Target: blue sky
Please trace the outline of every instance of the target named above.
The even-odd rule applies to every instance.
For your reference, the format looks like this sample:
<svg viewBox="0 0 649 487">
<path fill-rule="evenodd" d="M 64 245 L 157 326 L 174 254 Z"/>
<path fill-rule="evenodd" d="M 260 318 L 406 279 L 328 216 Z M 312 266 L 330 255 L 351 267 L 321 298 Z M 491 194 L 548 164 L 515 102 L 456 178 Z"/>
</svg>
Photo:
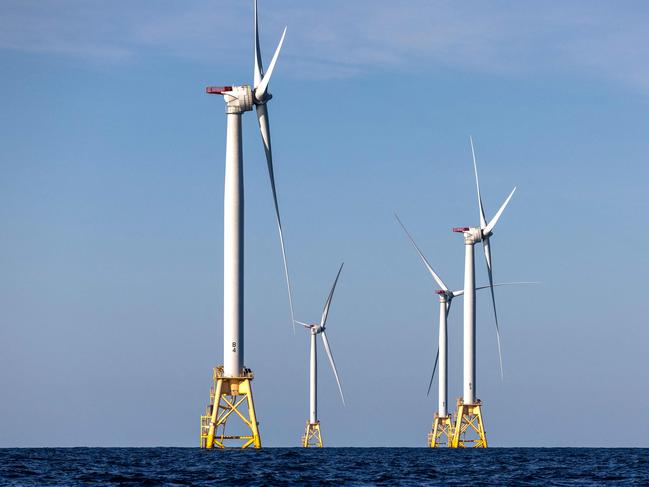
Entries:
<svg viewBox="0 0 649 487">
<path fill-rule="evenodd" d="M 478 223 L 468 137 L 475 139 L 486 212 L 491 216 L 514 185 L 519 187 L 492 240 L 496 280 L 540 280 L 541 286 L 496 290 L 503 336 L 505 380 L 500 382 L 493 324 L 486 295 L 478 300 L 478 394 L 484 402 L 488 439 L 495 446 L 648 446 L 649 426 L 641 421 L 621 427 L 649 407 L 646 369 L 648 260 L 645 249 L 649 102 L 649 9 L 644 2 L 561 2 L 404 2 L 309 2 L 260 0 L 262 51 L 266 65 L 285 24 L 288 35 L 271 83 L 270 112 L 277 180 L 298 319 L 316 320 L 341 260 L 346 263 L 331 310 L 329 335 L 349 404 L 341 406 L 332 373 L 321 363 L 320 414 L 325 442 L 332 446 L 424 446 L 437 399 L 425 395 L 436 343 L 437 309 L 433 284 L 393 218 L 396 210 L 439 273 L 454 287 L 461 287 L 463 256 L 462 240 L 449 229 Z M 0 446 L 197 445 L 198 416 L 206 404 L 212 367 L 222 360 L 222 198 L 225 122 L 222 99 L 204 95 L 204 86 L 252 82 L 252 2 L 87 2 L 62 0 L 42 2 L 4 1 L 0 7 L 0 134 L 0 225 L 0 389 Z M 244 117 L 246 205 L 246 363 L 257 373 L 254 385 L 263 442 L 269 446 L 297 446 L 308 412 L 308 334 L 291 332 L 280 252 L 262 147 L 253 113 Z M 450 399 L 461 394 L 461 306 L 456 302 L 450 318 Z M 478 282 L 486 281 L 484 263 L 477 259 Z"/>
</svg>

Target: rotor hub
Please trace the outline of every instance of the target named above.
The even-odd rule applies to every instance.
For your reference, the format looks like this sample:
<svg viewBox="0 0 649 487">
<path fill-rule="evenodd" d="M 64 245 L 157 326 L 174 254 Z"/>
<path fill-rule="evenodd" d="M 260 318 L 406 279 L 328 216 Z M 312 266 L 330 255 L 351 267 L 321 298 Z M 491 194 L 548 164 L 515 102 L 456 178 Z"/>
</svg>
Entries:
<svg viewBox="0 0 649 487">
<path fill-rule="evenodd" d="M 253 97 L 253 101 L 254 105 L 263 105 L 265 104 L 272 99 L 272 95 L 270 92 L 266 92 L 262 98 L 258 98 L 255 94 L 254 90 L 252 91 Z"/>
</svg>

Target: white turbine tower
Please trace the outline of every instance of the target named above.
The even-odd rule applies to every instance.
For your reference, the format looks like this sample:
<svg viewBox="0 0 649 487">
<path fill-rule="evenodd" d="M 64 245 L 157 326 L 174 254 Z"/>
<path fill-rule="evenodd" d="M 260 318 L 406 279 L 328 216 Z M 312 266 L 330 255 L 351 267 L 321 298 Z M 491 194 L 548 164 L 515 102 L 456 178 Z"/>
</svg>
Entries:
<svg viewBox="0 0 649 487">
<path fill-rule="evenodd" d="M 344 264 L 341 264 L 330 292 L 324 306 L 320 322 L 319 324 L 310 324 L 298 321 L 295 321 L 310 331 L 310 398 L 309 419 L 306 424 L 305 433 L 302 438 L 302 447 L 322 447 L 323 445 L 320 427 L 317 412 L 317 348 L 316 339 L 319 334 L 322 338 L 323 344 L 336 380 L 343 404 L 345 404 L 344 396 L 326 332 L 326 324 L 335 288 Z"/>
<path fill-rule="evenodd" d="M 257 4 L 254 0 L 254 86 L 244 85 L 239 86 L 207 87 L 206 93 L 223 95 L 226 107 L 227 121 L 224 202 L 224 366 L 214 368 L 214 387 L 210 394 L 211 403 L 201 421 L 201 446 L 208 448 L 217 447 L 224 448 L 224 440 L 240 440 L 242 449 L 252 445 L 258 449 L 261 445 L 251 389 L 252 371 L 244 366 L 244 203 L 241 116 L 255 106 L 266 157 L 282 253 L 292 321 L 293 309 L 290 283 L 273 169 L 270 130 L 267 103 L 272 97 L 267 88 L 286 34 L 285 28 L 267 71 L 263 70 L 259 45 L 257 14 Z M 239 416 L 250 434 L 224 436 L 226 420 Z M 247 403 L 248 417 L 237 409 Z"/>
<path fill-rule="evenodd" d="M 435 358 L 434 366 L 428 386 L 427 395 L 430 393 L 436 370 L 439 363 L 438 390 L 438 409 L 435 414 L 432 428 L 428 440 L 428 447 L 438 447 L 444 445 L 451 446 L 454 431 L 453 430 L 452 415 L 448 412 L 447 403 L 448 392 L 447 369 L 448 365 L 447 354 L 448 343 L 447 336 L 447 322 L 453 298 L 464 295 L 464 290 L 451 291 L 434 270 L 399 217 L 395 214 L 397 220 L 403 229 L 419 256 L 424 265 L 440 288 L 435 291 L 439 299 L 439 319 L 438 348 Z M 495 283 L 494 287 L 498 286 L 524 284 L 534 284 L 534 282 L 522 282 Z M 492 286 L 480 286 L 475 290 L 483 290 Z"/>
<path fill-rule="evenodd" d="M 476 341 L 475 334 L 476 330 L 475 309 L 475 276 L 474 247 L 476 243 L 482 242 L 487 268 L 495 320 L 501 378 L 503 374 L 500 334 L 495 302 L 490 241 L 494 228 L 517 188 L 515 187 L 492 219 L 487 223 L 481 198 L 473 140 L 470 138 L 471 144 L 478 199 L 480 219 L 480 227 L 466 227 L 454 228 L 453 231 L 464 235 L 465 253 L 464 298 L 464 373 L 463 396 L 458 402 L 458 408 L 452 446 L 457 447 L 473 444 L 474 447 L 487 447 L 487 442 L 481 410 L 481 402 L 476 395 Z M 471 434 L 475 434 L 477 438 L 471 439 Z"/>
</svg>

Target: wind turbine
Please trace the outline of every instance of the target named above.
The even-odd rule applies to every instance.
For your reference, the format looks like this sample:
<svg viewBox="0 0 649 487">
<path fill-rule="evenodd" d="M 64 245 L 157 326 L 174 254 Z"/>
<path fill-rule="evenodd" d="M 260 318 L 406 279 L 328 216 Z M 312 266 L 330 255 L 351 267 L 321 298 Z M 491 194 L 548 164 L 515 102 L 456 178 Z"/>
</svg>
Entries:
<svg viewBox="0 0 649 487">
<path fill-rule="evenodd" d="M 268 109 L 267 105 L 272 96 L 267 89 L 287 32 L 285 28 L 268 68 L 264 72 L 260 54 L 257 14 L 257 1 L 254 0 L 254 86 L 245 85 L 237 86 L 207 87 L 206 93 L 222 95 L 225 101 L 227 121 L 224 201 L 224 365 L 215 368 L 213 376 L 214 386 L 210 394 L 210 404 L 205 415 L 201 418 L 201 446 L 206 448 L 225 447 L 224 440 L 242 440 L 242 449 L 252 445 L 257 448 L 261 447 L 261 443 L 251 389 L 252 371 L 244 366 L 244 205 L 241 115 L 255 107 L 265 152 L 281 247 L 292 322 L 293 312 L 291 289 L 273 167 Z M 244 428 L 250 429 L 250 434 L 225 436 L 225 427 L 227 420 L 237 416 L 244 422 Z M 238 409 L 245 402 L 247 406 L 248 417 Z"/>
<path fill-rule="evenodd" d="M 464 295 L 464 290 L 451 291 L 435 271 L 399 217 L 395 214 L 397 220 L 415 249 L 424 265 L 440 288 L 435 291 L 439 300 L 439 321 L 438 346 L 433 371 L 429 382 L 427 394 L 430 393 L 436 370 L 439 363 L 438 390 L 438 409 L 435 415 L 432 429 L 427 443 L 431 447 L 438 447 L 444 444 L 451 446 L 453 435 L 452 416 L 447 409 L 447 398 L 448 394 L 447 379 L 447 348 L 448 344 L 447 337 L 447 322 L 453 298 Z M 508 282 L 495 284 L 493 286 L 524 284 L 533 284 L 533 282 Z M 492 286 L 480 286 L 475 290 L 483 290 Z"/>
<path fill-rule="evenodd" d="M 487 442 L 481 410 L 481 402 L 476 395 L 476 345 L 475 332 L 476 328 L 475 311 L 475 276 L 474 247 L 476 243 L 482 242 L 487 268 L 496 329 L 501 377 L 503 372 L 500 334 L 495 301 L 490 241 L 494 228 L 515 192 L 516 186 L 512 191 L 491 220 L 487 222 L 481 197 L 474 146 L 472 138 L 470 138 L 477 192 L 480 220 L 480 227 L 465 227 L 453 228 L 454 232 L 463 234 L 465 247 L 464 300 L 464 361 L 463 396 L 458 402 L 455 430 L 452 443 L 452 447 L 462 447 L 472 443 L 474 447 L 487 447 Z M 478 438 L 470 439 L 470 433 L 476 434 Z"/>
<path fill-rule="evenodd" d="M 326 324 L 335 288 L 344 264 L 343 262 L 340 267 L 333 284 L 331 290 L 325 303 L 319 324 L 312 324 L 296 321 L 310 331 L 310 400 L 309 419 L 306 425 L 305 433 L 302 438 L 302 447 L 322 447 L 323 445 L 320 427 L 320 423 L 318 419 L 317 410 L 317 336 L 320 335 L 335 377 L 343 404 L 344 405 L 345 401 L 341 385 L 331 350 L 326 333 Z"/>
</svg>

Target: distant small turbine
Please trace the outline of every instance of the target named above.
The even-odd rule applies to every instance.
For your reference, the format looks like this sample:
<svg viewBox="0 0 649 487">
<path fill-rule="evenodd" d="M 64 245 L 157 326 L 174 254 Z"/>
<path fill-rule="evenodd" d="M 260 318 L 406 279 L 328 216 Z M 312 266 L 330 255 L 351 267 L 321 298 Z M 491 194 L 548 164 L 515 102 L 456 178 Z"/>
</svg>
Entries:
<svg viewBox="0 0 649 487">
<path fill-rule="evenodd" d="M 339 392 L 344 406 L 345 401 L 338 373 L 336 368 L 331 349 L 326 333 L 326 327 L 328 315 L 336 285 L 344 264 L 341 264 L 330 292 L 324 306 L 320 322 L 319 324 L 310 324 L 299 321 L 295 322 L 300 324 L 310 331 L 310 398 L 309 419 L 306 425 L 305 433 L 302 438 L 302 447 L 322 447 L 323 445 L 319 421 L 317 411 L 317 350 L 316 337 L 320 335 L 338 386 Z"/>
</svg>

